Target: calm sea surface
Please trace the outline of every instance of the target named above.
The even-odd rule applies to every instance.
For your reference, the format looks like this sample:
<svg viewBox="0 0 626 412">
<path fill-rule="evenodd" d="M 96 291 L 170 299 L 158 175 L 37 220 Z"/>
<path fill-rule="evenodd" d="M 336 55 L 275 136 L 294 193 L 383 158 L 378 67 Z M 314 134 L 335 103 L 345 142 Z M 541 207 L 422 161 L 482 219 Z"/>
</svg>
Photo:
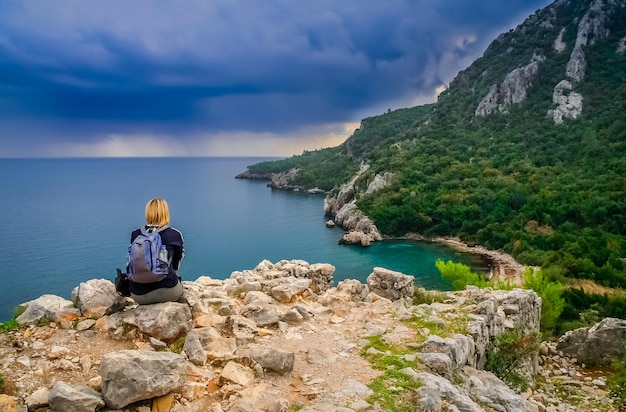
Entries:
<svg viewBox="0 0 626 412">
<path fill-rule="evenodd" d="M 15 306 L 45 294 L 54 294 L 69 299 L 72 289 L 84 281 L 97 278 L 114 279 L 116 267 L 124 268 L 130 232 L 144 223 L 144 206 L 151 197 L 163 197 L 169 202 L 172 226 L 183 232 L 186 254 L 179 273 L 185 280 L 193 280 L 202 275 L 225 280 L 235 270 L 253 269 L 262 260 L 302 259 L 310 263 L 330 263 L 336 267 L 335 282 L 348 278 L 364 281 L 376 265 L 415 276 L 417 284 L 430 289 L 450 289 L 441 279 L 434 263 L 437 258 L 468 264 L 478 271 L 485 270 L 484 264 L 476 256 L 461 254 L 441 245 L 411 241 L 387 241 L 373 244 L 370 248 L 337 245 L 343 230 L 326 228 L 323 210 L 323 196 L 274 191 L 266 187 L 266 182 L 234 179 L 246 166 L 268 159 L 242 158 L 153 158 L 125 159 L 0 159 L 0 225 L 3 233 L 0 252 L 0 321 L 12 318 Z"/>
</svg>

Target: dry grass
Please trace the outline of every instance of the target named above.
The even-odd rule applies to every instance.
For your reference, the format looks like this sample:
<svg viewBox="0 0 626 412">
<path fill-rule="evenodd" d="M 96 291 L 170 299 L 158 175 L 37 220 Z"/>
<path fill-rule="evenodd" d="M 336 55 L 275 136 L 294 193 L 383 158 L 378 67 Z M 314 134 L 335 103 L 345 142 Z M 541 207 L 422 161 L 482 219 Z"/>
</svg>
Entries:
<svg viewBox="0 0 626 412">
<path fill-rule="evenodd" d="M 585 293 L 590 294 L 598 294 L 602 295 L 607 294 L 609 297 L 626 298 L 626 290 L 619 288 L 611 288 L 600 285 L 596 283 L 592 280 L 586 279 L 572 279 L 567 283 L 566 287 L 571 288 L 578 289 L 582 289 Z"/>
</svg>

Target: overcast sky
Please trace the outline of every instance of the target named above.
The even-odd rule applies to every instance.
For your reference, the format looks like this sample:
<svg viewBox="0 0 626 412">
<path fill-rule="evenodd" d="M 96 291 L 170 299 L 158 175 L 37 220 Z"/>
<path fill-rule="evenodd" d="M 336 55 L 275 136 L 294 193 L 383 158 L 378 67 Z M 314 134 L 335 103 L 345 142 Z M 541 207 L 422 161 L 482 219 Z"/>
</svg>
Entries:
<svg viewBox="0 0 626 412">
<path fill-rule="evenodd" d="M 551 2 L 544 0 L 226 0 L 13 0 L 0 2 L 0 157 L 145 156 L 288 156 L 309 150 L 341 144 L 354 130 L 362 119 L 386 111 L 434 101 L 437 91 L 474 60 L 497 35 L 517 26 L 529 15 Z"/>
</svg>

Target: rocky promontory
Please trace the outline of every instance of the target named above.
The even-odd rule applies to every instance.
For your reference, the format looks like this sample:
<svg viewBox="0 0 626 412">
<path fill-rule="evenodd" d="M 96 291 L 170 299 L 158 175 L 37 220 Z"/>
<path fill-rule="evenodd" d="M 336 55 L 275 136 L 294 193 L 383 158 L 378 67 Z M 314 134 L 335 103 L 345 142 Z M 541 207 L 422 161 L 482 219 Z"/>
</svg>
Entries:
<svg viewBox="0 0 626 412">
<path fill-rule="evenodd" d="M 16 319 L 21 327 L 0 335 L 0 375 L 4 377 L 4 393 L 0 398 L 1 411 L 214 411 L 282 412 L 293 411 L 385 411 L 383 391 L 415 406 L 410 410 L 523 411 L 616 410 L 607 397 L 603 378 L 592 377 L 554 343 L 542 343 L 542 350 L 526 359 L 522 373 L 527 377 L 528 391 L 518 392 L 484 368 L 492 341 L 505 332 L 515 330 L 534 335 L 539 331 L 541 301 L 533 291 L 518 289 L 507 291 L 472 288 L 458 292 L 427 291 L 416 286 L 412 277 L 382 268 L 375 268 L 365 284 L 347 279 L 333 287 L 334 266 L 296 261 L 262 262 L 254 269 L 235 272 L 225 281 L 204 277 L 183 282 L 187 303 L 171 302 L 139 306 L 117 294 L 109 279 L 93 279 L 80 284 L 71 292 L 71 300 L 48 294 L 22 305 L 25 310 Z M 588 344 L 600 346 L 598 339 L 616 339 L 617 334 L 607 335 L 607 329 L 618 330 L 625 325 L 610 323 L 594 330 L 580 331 L 563 342 L 569 354 L 581 353 L 574 349 Z"/>
</svg>

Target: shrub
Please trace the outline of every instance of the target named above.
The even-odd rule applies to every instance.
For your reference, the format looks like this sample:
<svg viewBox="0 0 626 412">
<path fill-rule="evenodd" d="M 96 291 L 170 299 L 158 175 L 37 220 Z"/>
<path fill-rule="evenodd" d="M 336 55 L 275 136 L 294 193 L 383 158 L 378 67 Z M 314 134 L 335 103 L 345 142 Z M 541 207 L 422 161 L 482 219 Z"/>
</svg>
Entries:
<svg viewBox="0 0 626 412">
<path fill-rule="evenodd" d="M 607 377 L 607 387 L 614 403 L 622 410 L 626 410 L 626 352 L 621 358 L 613 359 L 612 366 L 614 372 Z"/>
<path fill-rule="evenodd" d="M 434 290 L 427 290 L 423 288 L 415 288 L 414 293 L 412 299 L 412 303 L 416 306 L 422 304 L 442 303 L 448 298 L 446 293 Z"/>
<path fill-rule="evenodd" d="M 467 285 L 474 285 L 483 288 L 488 286 L 488 282 L 482 278 L 479 274 L 471 272 L 471 270 L 469 266 L 459 263 L 455 263 L 451 261 L 444 262 L 441 260 L 437 260 L 435 264 L 440 273 L 442 278 L 450 281 L 455 290 L 464 290 Z"/>
<path fill-rule="evenodd" d="M 0 332 L 6 332 L 18 329 L 19 325 L 15 319 L 13 319 L 0 324 Z"/>
<path fill-rule="evenodd" d="M 535 291 L 542 300 L 541 323 L 542 330 L 553 330 L 557 325 L 557 321 L 564 309 L 565 305 L 565 301 L 562 296 L 563 290 L 561 283 L 549 281 L 541 270 L 535 271 L 531 269 L 527 269 L 524 275 L 524 287 Z"/>
<path fill-rule="evenodd" d="M 487 352 L 487 361 L 485 369 L 492 372 L 501 379 L 509 384 L 524 392 L 528 387 L 527 379 L 520 373 L 521 368 L 526 360 L 538 354 L 540 341 L 539 335 L 526 333 L 518 328 L 504 333 L 492 341 L 489 346 Z"/>
</svg>

